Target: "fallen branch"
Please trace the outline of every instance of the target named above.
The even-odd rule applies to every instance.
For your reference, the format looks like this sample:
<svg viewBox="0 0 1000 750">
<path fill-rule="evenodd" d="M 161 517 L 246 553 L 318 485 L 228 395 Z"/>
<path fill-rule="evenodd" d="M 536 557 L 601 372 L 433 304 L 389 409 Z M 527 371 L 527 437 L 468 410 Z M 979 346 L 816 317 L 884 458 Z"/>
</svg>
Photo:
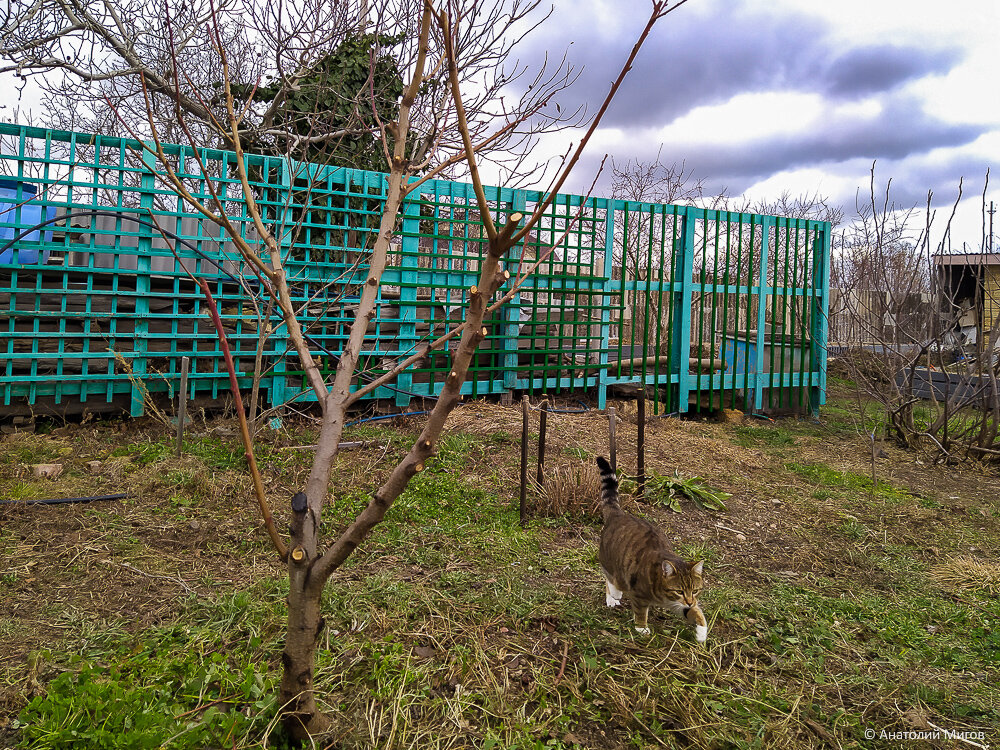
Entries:
<svg viewBox="0 0 1000 750">
<path fill-rule="evenodd" d="M 104 560 L 105 564 L 117 565 L 139 575 L 149 578 L 165 580 L 178 584 L 189 593 L 194 593 L 193 589 L 182 579 L 178 576 L 175 577 L 149 573 L 127 563 Z"/>
<path fill-rule="evenodd" d="M 377 441 L 350 441 L 339 443 L 338 450 L 373 447 L 384 447 L 385 444 Z M 318 444 L 312 444 L 310 445 L 288 446 L 278 448 L 280 450 L 313 450 L 318 448 Z"/>
</svg>

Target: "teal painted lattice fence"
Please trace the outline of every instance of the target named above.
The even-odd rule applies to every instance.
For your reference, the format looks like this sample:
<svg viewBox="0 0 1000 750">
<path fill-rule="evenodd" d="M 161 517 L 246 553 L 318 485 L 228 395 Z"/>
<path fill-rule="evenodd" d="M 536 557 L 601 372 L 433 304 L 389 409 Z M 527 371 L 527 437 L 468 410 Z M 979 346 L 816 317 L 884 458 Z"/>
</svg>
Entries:
<svg viewBox="0 0 1000 750">
<path fill-rule="evenodd" d="M 813 410 L 823 401 L 830 226 L 822 222 L 560 194 L 527 242 L 507 260 L 511 276 L 539 263 L 516 297 L 496 310 L 464 391 L 473 396 L 513 391 L 596 390 L 601 406 L 612 384 L 656 384 L 657 406 L 669 411 L 723 407 Z M 123 403 L 134 414 L 142 414 L 146 394 L 175 391 L 182 356 L 191 356 L 190 396 L 219 396 L 229 389 L 220 349 L 202 298 L 187 272 L 205 277 L 220 305 L 244 387 L 251 388 L 256 367 L 263 400 L 273 405 L 311 398 L 279 317 L 257 296 L 258 280 L 217 224 L 196 215 L 161 181 L 155 165 L 138 155 L 137 144 L 113 138 L 0 125 L 0 295 L 0 391 L 3 406 Z M 385 177 L 379 174 L 250 155 L 247 164 L 265 221 L 278 239 L 310 345 L 325 367 L 332 368 L 345 340 L 385 196 Z M 482 224 L 470 185 L 439 180 L 427 182 L 406 206 L 365 345 L 358 385 L 368 382 L 460 320 L 484 250 Z M 256 237 L 235 172 L 234 153 L 172 146 L 168 151 L 189 192 L 205 199 L 215 190 L 242 235 L 253 243 Z M 374 395 L 402 404 L 439 393 L 449 367 L 447 350 L 430 354 Z M 513 211 L 531 212 L 542 196 L 539 192 L 489 188 L 491 207 L 500 223 Z"/>
</svg>

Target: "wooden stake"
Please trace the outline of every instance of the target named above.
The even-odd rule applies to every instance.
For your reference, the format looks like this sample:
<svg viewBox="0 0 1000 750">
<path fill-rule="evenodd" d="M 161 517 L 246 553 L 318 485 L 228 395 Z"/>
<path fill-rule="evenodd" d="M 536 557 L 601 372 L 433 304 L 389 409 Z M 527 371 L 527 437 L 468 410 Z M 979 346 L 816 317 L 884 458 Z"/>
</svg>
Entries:
<svg viewBox="0 0 1000 750">
<path fill-rule="evenodd" d="M 644 447 L 645 441 L 645 391 L 644 389 L 639 393 L 638 411 L 637 461 L 638 487 L 640 497 L 644 497 L 645 482 L 646 478 L 645 473 Z"/>
<path fill-rule="evenodd" d="M 529 426 L 530 422 L 529 417 L 529 397 L 526 395 L 522 397 L 522 429 L 521 452 L 520 481 L 520 498 L 519 502 L 520 522 L 523 528 L 526 522 L 527 467 L 528 453 Z"/>
<path fill-rule="evenodd" d="M 547 415 L 549 406 L 547 395 L 542 400 L 541 408 L 539 434 L 537 465 L 537 474 L 536 479 L 539 487 L 543 486 L 543 473 L 545 449 L 546 433 Z"/>
<path fill-rule="evenodd" d="M 610 463 L 613 471 L 617 471 L 617 455 L 616 432 L 616 411 L 614 407 L 608 407 L 609 429 L 609 439 Z"/>
<path fill-rule="evenodd" d="M 177 417 L 176 455 L 179 459 L 182 453 L 184 428 L 186 419 L 188 386 L 188 379 L 190 358 L 184 355 L 181 360 L 179 399 Z"/>
</svg>

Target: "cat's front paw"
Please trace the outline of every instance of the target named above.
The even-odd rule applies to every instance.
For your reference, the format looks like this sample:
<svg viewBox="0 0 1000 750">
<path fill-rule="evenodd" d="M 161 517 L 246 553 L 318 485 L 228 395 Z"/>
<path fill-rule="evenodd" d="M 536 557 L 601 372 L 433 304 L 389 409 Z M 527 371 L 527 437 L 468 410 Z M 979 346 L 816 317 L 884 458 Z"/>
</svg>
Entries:
<svg viewBox="0 0 1000 750">
<path fill-rule="evenodd" d="M 635 629 L 636 633 L 642 635 L 650 635 L 651 631 L 649 627 L 640 627 L 636 626 Z"/>
<path fill-rule="evenodd" d="M 608 594 L 606 596 L 606 605 L 610 608 L 619 606 L 621 603 L 621 598 L 615 598 Z"/>
<path fill-rule="evenodd" d="M 704 643 L 707 639 L 707 627 L 703 625 L 696 625 L 695 629 L 695 633 L 696 639 L 699 643 Z"/>
</svg>

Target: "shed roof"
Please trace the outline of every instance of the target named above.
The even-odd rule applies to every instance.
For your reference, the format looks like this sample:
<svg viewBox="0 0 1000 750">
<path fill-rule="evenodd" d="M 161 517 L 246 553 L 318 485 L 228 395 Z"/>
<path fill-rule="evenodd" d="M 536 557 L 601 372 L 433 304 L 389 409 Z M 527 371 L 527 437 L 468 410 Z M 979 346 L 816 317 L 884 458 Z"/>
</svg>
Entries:
<svg viewBox="0 0 1000 750">
<path fill-rule="evenodd" d="M 957 265 L 966 266 L 989 266 L 1000 265 L 1000 253 L 940 253 L 932 255 L 932 260 L 935 265 L 942 266 L 953 266 Z"/>
</svg>

